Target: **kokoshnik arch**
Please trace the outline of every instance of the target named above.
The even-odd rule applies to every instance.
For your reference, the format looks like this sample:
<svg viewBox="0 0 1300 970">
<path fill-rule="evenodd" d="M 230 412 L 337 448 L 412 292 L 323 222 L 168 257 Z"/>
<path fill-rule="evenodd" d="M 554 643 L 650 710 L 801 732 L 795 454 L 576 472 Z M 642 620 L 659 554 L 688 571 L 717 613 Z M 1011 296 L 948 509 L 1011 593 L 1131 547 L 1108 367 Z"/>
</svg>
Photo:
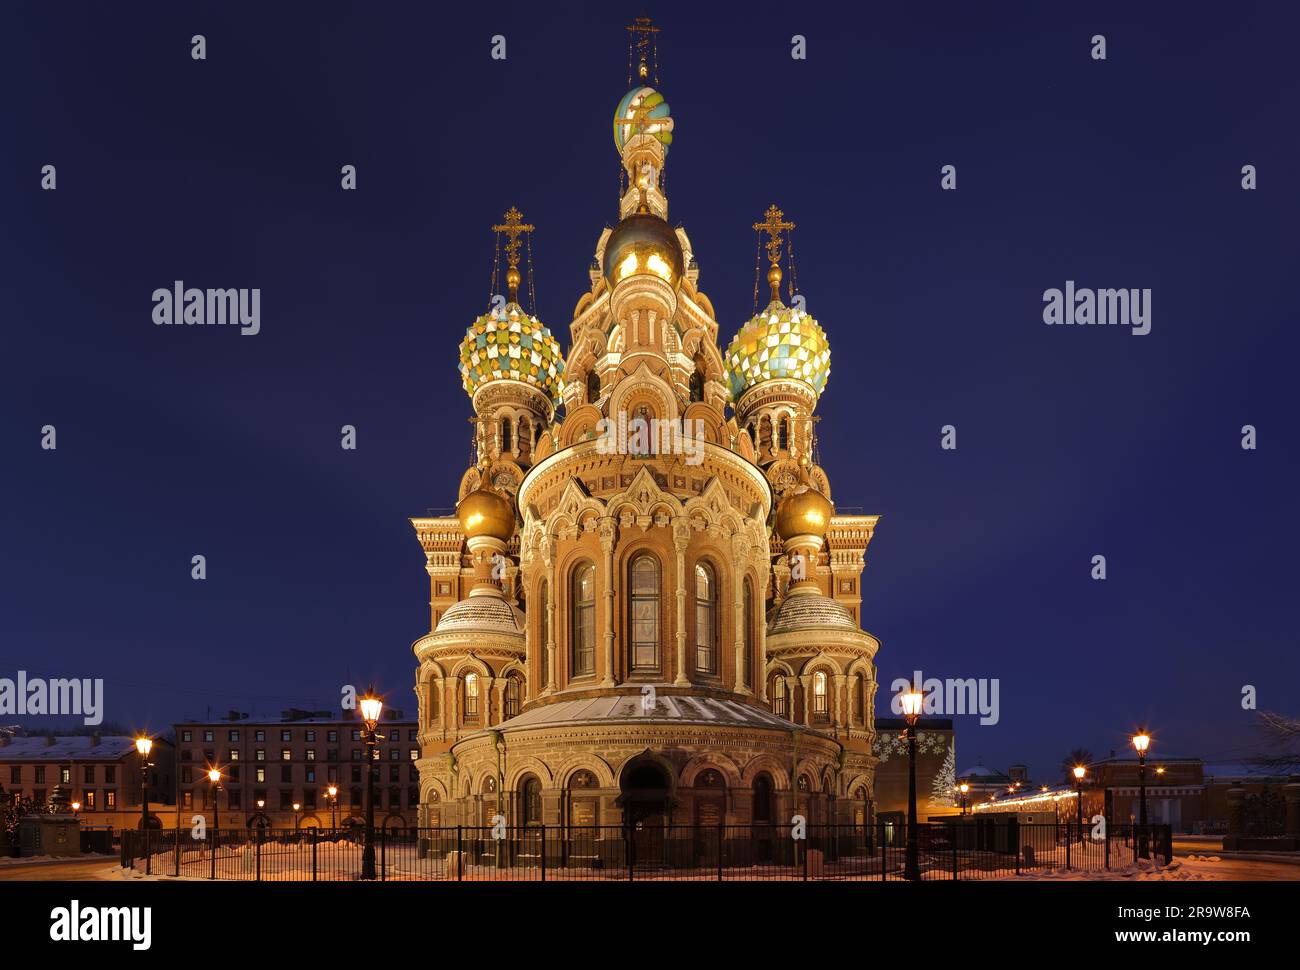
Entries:
<svg viewBox="0 0 1300 970">
<path fill-rule="evenodd" d="M 495 230 L 506 239 L 508 299 L 473 321 L 460 348 L 460 371 L 476 417 L 477 463 L 462 476 L 456 516 L 412 518 L 431 582 L 431 629 L 413 643 L 419 710 L 421 825 L 485 825 L 500 812 L 512 826 L 783 822 L 798 812 L 814 823 L 869 821 L 877 760 L 872 754 L 878 641 L 861 628 L 860 574 L 878 516 L 835 514 L 828 477 L 816 461 L 814 411 L 828 379 L 830 351 L 825 334 L 797 296 L 781 302 L 781 251 L 793 226 L 774 205 L 755 229 L 767 233 L 771 302 L 742 327 L 725 351 L 688 234 L 669 224 L 663 172 L 675 125 L 665 100 L 650 84 L 653 29 L 640 20 L 631 30 L 640 55 L 639 76 L 615 109 L 614 134 L 626 178 L 617 224 L 597 239 L 589 286 L 574 308 L 567 363 L 552 332 L 520 305 L 520 250 L 532 227 L 512 208 Z M 704 442 L 688 456 L 656 450 L 621 455 L 600 447 L 601 428 L 622 415 L 703 429 Z"/>
</svg>

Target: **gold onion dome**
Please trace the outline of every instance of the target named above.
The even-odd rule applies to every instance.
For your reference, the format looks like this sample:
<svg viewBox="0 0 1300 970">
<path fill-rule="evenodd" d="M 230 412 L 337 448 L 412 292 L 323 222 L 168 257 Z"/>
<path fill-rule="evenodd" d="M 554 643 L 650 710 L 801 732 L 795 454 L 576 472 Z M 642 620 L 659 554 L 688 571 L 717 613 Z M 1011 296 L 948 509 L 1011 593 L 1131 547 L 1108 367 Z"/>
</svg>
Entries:
<svg viewBox="0 0 1300 970">
<path fill-rule="evenodd" d="M 521 381 L 541 389 L 557 408 L 560 403 L 563 384 L 564 361 L 560 347 L 550 330 L 533 317 L 527 315 L 517 303 L 511 302 L 496 311 L 479 316 L 468 329 L 460 347 L 459 368 L 464 388 L 472 399 L 479 387 L 493 380 L 507 379 Z"/>
<path fill-rule="evenodd" d="M 459 503 L 456 510 L 462 531 L 467 538 L 486 536 L 505 542 L 509 540 L 515 531 L 515 514 L 513 504 L 509 498 L 487 483 L 467 494 Z"/>
<path fill-rule="evenodd" d="M 733 401 L 738 401 L 747 390 L 764 381 L 777 378 L 796 379 L 808 384 L 819 398 L 826 385 L 830 370 L 830 349 L 826 335 L 816 320 L 804 310 L 786 307 L 775 298 L 767 307 L 744 325 L 728 347 L 725 358 L 729 385 Z"/>
<path fill-rule="evenodd" d="M 639 274 L 649 274 L 659 277 L 675 288 L 683 275 L 684 267 L 683 251 L 675 231 L 664 219 L 647 212 L 637 212 L 622 219 L 612 231 L 605 244 L 602 266 L 606 282 L 611 288 L 624 278 Z"/>
<path fill-rule="evenodd" d="M 805 483 L 796 487 L 778 504 L 774 530 L 783 541 L 801 535 L 810 535 L 822 538 L 829 526 L 834 507 L 830 500 L 810 484 Z"/>
</svg>

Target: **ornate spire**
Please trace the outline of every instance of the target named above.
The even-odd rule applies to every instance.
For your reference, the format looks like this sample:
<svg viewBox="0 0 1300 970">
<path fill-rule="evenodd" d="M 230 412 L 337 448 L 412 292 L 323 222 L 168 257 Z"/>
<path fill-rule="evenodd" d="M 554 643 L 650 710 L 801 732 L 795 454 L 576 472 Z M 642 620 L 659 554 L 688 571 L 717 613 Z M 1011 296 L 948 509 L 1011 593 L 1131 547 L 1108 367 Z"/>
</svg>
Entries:
<svg viewBox="0 0 1300 970">
<path fill-rule="evenodd" d="M 781 251 L 784 240 L 783 234 L 795 229 L 795 224 L 785 220 L 783 211 L 776 205 L 771 204 L 765 214 L 765 221 L 753 224 L 753 229 L 757 232 L 766 232 L 770 238 L 766 245 L 769 262 L 767 278 L 771 291 L 771 301 L 780 303 L 780 283 L 783 275 L 780 267 Z"/>
<path fill-rule="evenodd" d="M 508 268 L 506 275 L 509 303 L 516 303 L 521 277 L 518 267 L 520 258 L 521 241 L 520 236 L 534 231 L 535 226 L 523 222 L 522 213 L 513 205 L 504 215 L 504 223 L 491 226 L 498 235 L 504 234 L 508 239 L 504 247 L 507 256 Z"/>
<path fill-rule="evenodd" d="M 634 83 L 633 63 L 634 57 L 637 62 L 635 77 L 641 84 L 659 85 L 656 36 L 660 29 L 652 24 L 651 17 L 639 17 L 626 27 L 629 38 L 628 87 Z M 650 79 L 653 70 L 653 81 Z"/>
</svg>

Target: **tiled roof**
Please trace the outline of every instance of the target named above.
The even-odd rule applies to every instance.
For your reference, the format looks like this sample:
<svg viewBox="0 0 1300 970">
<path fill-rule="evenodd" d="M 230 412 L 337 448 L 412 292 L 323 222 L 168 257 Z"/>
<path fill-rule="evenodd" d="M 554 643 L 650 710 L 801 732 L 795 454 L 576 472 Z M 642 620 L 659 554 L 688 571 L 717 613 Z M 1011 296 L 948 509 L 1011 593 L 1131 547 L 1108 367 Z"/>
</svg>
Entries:
<svg viewBox="0 0 1300 970">
<path fill-rule="evenodd" d="M 559 702 L 535 707 L 503 723 L 498 729 L 505 731 L 575 724 L 655 723 L 694 724 L 776 729 L 787 732 L 799 726 L 764 709 L 734 701 L 714 698 L 659 694 L 652 710 L 644 711 L 642 695 L 607 696 Z"/>
<path fill-rule="evenodd" d="M 8 744 L 0 745 L 0 762 L 15 761 L 42 762 L 73 761 L 117 761 L 134 749 L 134 738 L 122 736 L 103 736 L 97 746 L 93 744 L 90 736 L 73 736 L 55 737 L 52 745 L 47 743 L 47 737 L 12 737 Z"/>
<path fill-rule="evenodd" d="M 470 596 L 451 606 L 440 619 L 435 632 L 473 630 L 523 635 L 522 614 L 500 597 L 491 595 Z"/>
<path fill-rule="evenodd" d="M 769 629 L 769 634 L 774 634 L 804 629 L 816 629 L 839 628 L 855 631 L 860 629 L 848 609 L 839 602 L 820 594 L 801 594 L 797 593 L 787 597 L 778 609 Z"/>
</svg>

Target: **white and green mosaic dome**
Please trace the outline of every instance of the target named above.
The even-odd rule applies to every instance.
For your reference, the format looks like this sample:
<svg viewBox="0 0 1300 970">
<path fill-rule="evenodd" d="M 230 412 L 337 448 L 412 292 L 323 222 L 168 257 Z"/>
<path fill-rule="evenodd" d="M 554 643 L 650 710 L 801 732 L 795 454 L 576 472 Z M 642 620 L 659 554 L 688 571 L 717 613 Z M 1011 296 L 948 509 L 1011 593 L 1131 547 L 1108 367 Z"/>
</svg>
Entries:
<svg viewBox="0 0 1300 970">
<path fill-rule="evenodd" d="M 798 308 L 789 308 L 774 300 L 769 306 L 745 324 L 727 349 L 725 359 L 732 401 L 737 401 L 750 388 L 764 381 L 775 378 L 798 379 L 809 385 L 819 397 L 827 382 L 830 370 L 830 349 L 825 333 L 814 318 Z"/>
<path fill-rule="evenodd" d="M 499 379 L 517 380 L 536 386 L 546 393 L 554 406 L 559 406 L 563 384 L 564 362 L 560 347 L 550 330 L 511 302 L 498 311 L 479 316 L 468 329 L 460 347 L 459 368 L 464 389 L 472 397 L 482 384 Z"/>
</svg>

